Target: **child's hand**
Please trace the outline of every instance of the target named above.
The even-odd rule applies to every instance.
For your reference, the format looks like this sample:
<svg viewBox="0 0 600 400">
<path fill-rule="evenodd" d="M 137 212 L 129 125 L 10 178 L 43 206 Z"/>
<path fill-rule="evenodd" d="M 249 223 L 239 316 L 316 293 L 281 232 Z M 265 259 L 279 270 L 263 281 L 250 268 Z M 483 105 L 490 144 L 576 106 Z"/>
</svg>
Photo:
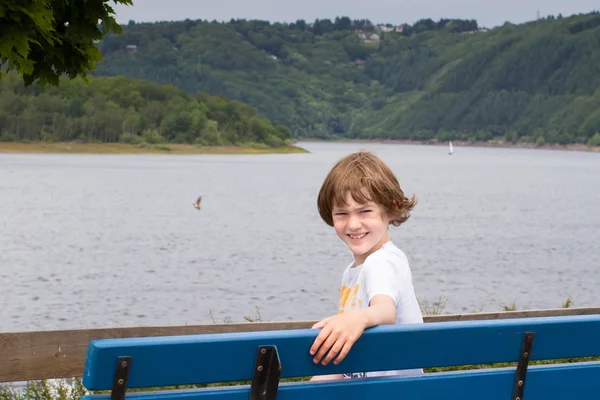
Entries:
<svg viewBox="0 0 600 400">
<path fill-rule="evenodd" d="M 315 340 L 310 349 L 310 354 L 314 356 L 313 361 L 316 363 L 322 362 L 322 365 L 326 365 L 335 358 L 334 364 L 339 364 L 346 356 L 353 345 L 363 333 L 367 326 L 368 320 L 365 310 L 361 309 L 347 311 L 324 319 L 313 325 L 312 329 L 319 328 L 323 328 Z"/>
</svg>

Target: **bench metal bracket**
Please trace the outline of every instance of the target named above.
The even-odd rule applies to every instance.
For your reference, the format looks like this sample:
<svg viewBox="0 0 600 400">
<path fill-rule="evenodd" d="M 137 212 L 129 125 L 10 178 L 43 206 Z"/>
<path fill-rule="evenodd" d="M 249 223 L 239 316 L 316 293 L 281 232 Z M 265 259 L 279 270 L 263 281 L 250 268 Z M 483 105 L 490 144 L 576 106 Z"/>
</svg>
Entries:
<svg viewBox="0 0 600 400">
<path fill-rule="evenodd" d="M 516 370 L 514 386 L 512 400 L 523 400 L 523 395 L 525 386 L 526 376 L 528 365 L 530 359 L 534 338 L 534 333 L 530 332 L 525 333 L 519 359 Z"/>
<path fill-rule="evenodd" d="M 130 356 L 119 356 L 117 362 L 116 371 L 114 377 L 113 385 L 111 395 L 111 400 L 124 400 L 127 388 L 127 383 L 132 357 Z"/>
<path fill-rule="evenodd" d="M 259 346 L 250 391 L 250 400 L 276 400 L 281 370 L 281 365 L 276 346 Z"/>
</svg>

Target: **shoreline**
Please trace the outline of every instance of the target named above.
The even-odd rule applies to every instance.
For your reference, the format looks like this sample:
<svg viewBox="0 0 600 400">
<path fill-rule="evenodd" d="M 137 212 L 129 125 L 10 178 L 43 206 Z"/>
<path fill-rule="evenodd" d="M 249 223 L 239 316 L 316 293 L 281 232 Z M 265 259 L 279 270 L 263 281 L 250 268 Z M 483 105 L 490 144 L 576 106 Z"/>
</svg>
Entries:
<svg viewBox="0 0 600 400">
<path fill-rule="evenodd" d="M 188 144 L 166 144 L 139 146 L 121 143 L 94 143 L 60 142 L 51 143 L 47 142 L 32 142 L 28 143 L 18 142 L 0 142 L 0 153 L 51 153 L 74 154 L 187 154 L 191 155 L 198 154 L 283 154 L 308 153 L 308 151 L 300 147 L 293 145 L 288 145 L 280 148 L 258 147 L 226 146 L 216 146 L 198 147 Z"/>
<path fill-rule="evenodd" d="M 0 142 L 0 153 L 34 153 L 87 154 L 161 154 L 194 155 L 211 154 L 218 155 L 241 154 L 288 154 L 309 153 L 309 151 L 296 145 L 288 145 L 280 148 L 233 146 L 211 146 L 199 147 L 189 144 L 164 144 L 140 146 L 122 143 L 39 142 Z M 567 145 L 553 144 L 545 144 L 539 147 L 533 143 L 509 143 L 502 141 L 472 142 L 471 141 L 451 141 L 455 147 L 511 148 L 590 152 L 595 153 L 600 152 L 600 146 L 592 147 L 582 144 L 571 144 Z M 297 142 L 346 143 L 371 143 L 417 145 L 434 146 L 448 146 L 448 141 L 425 141 L 401 139 L 343 139 L 327 140 L 312 138 L 299 138 Z"/>
<path fill-rule="evenodd" d="M 600 146 L 591 147 L 584 144 L 570 144 L 566 145 L 554 144 L 546 144 L 539 146 L 534 143 L 528 143 L 520 142 L 515 144 L 497 140 L 482 142 L 474 142 L 457 140 L 452 142 L 454 147 L 472 147 L 495 148 L 507 148 L 530 149 L 570 151 L 592 152 L 590 153 L 600 152 Z M 439 146 L 448 146 L 448 141 L 425 141 L 402 139 L 342 139 L 328 140 L 303 138 L 297 140 L 303 142 L 363 143 L 399 144 L 414 145 Z"/>
</svg>

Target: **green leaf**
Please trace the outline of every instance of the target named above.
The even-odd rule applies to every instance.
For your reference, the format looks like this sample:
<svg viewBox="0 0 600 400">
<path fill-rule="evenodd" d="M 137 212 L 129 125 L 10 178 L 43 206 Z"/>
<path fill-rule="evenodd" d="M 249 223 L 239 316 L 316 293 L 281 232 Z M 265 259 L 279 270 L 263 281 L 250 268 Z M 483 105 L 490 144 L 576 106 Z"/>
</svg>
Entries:
<svg viewBox="0 0 600 400">
<path fill-rule="evenodd" d="M 22 74 L 23 80 L 28 85 L 36 81 L 41 85 L 49 84 L 56 85 L 60 76 L 66 74 L 72 79 L 78 76 L 85 77 L 86 71 L 94 69 L 96 63 L 103 58 L 93 43 L 111 32 L 120 32 L 121 28 L 114 19 L 114 8 L 106 4 L 107 0 L 86 0 L 81 2 L 53 0 L 43 0 L 13 1 L 0 0 L 0 57 L 10 66 Z M 117 4 L 132 5 L 131 0 L 112 0 Z M 68 28 L 57 26 L 69 20 Z M 104 21 L 100 30 L 96 21 Z"/>
</svg>

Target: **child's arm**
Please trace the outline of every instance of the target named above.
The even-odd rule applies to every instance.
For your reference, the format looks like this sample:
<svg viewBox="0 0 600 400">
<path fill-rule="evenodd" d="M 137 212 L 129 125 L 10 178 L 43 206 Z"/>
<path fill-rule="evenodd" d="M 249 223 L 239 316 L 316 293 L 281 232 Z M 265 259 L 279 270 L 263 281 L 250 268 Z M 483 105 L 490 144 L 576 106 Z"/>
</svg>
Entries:
<svg viewBox="0 0 600 400">
<path fill-rule="evenodd" d="M 335 358 L 334 364 L 340 363 L 346 356 L 355 342 L 362 334 L 365 329 L 376 325 L 385 324 L 393 324 L 396 319 L 396 305 L 393 299 L 386 295 L 375 295 L 367 308 L 351 310 L 326 318 L 313 325 L 313 328 L 322 328 L 310 349 L 310 354 L 314 356 L 312 361 L 326 365 Z"/>
</svg>

